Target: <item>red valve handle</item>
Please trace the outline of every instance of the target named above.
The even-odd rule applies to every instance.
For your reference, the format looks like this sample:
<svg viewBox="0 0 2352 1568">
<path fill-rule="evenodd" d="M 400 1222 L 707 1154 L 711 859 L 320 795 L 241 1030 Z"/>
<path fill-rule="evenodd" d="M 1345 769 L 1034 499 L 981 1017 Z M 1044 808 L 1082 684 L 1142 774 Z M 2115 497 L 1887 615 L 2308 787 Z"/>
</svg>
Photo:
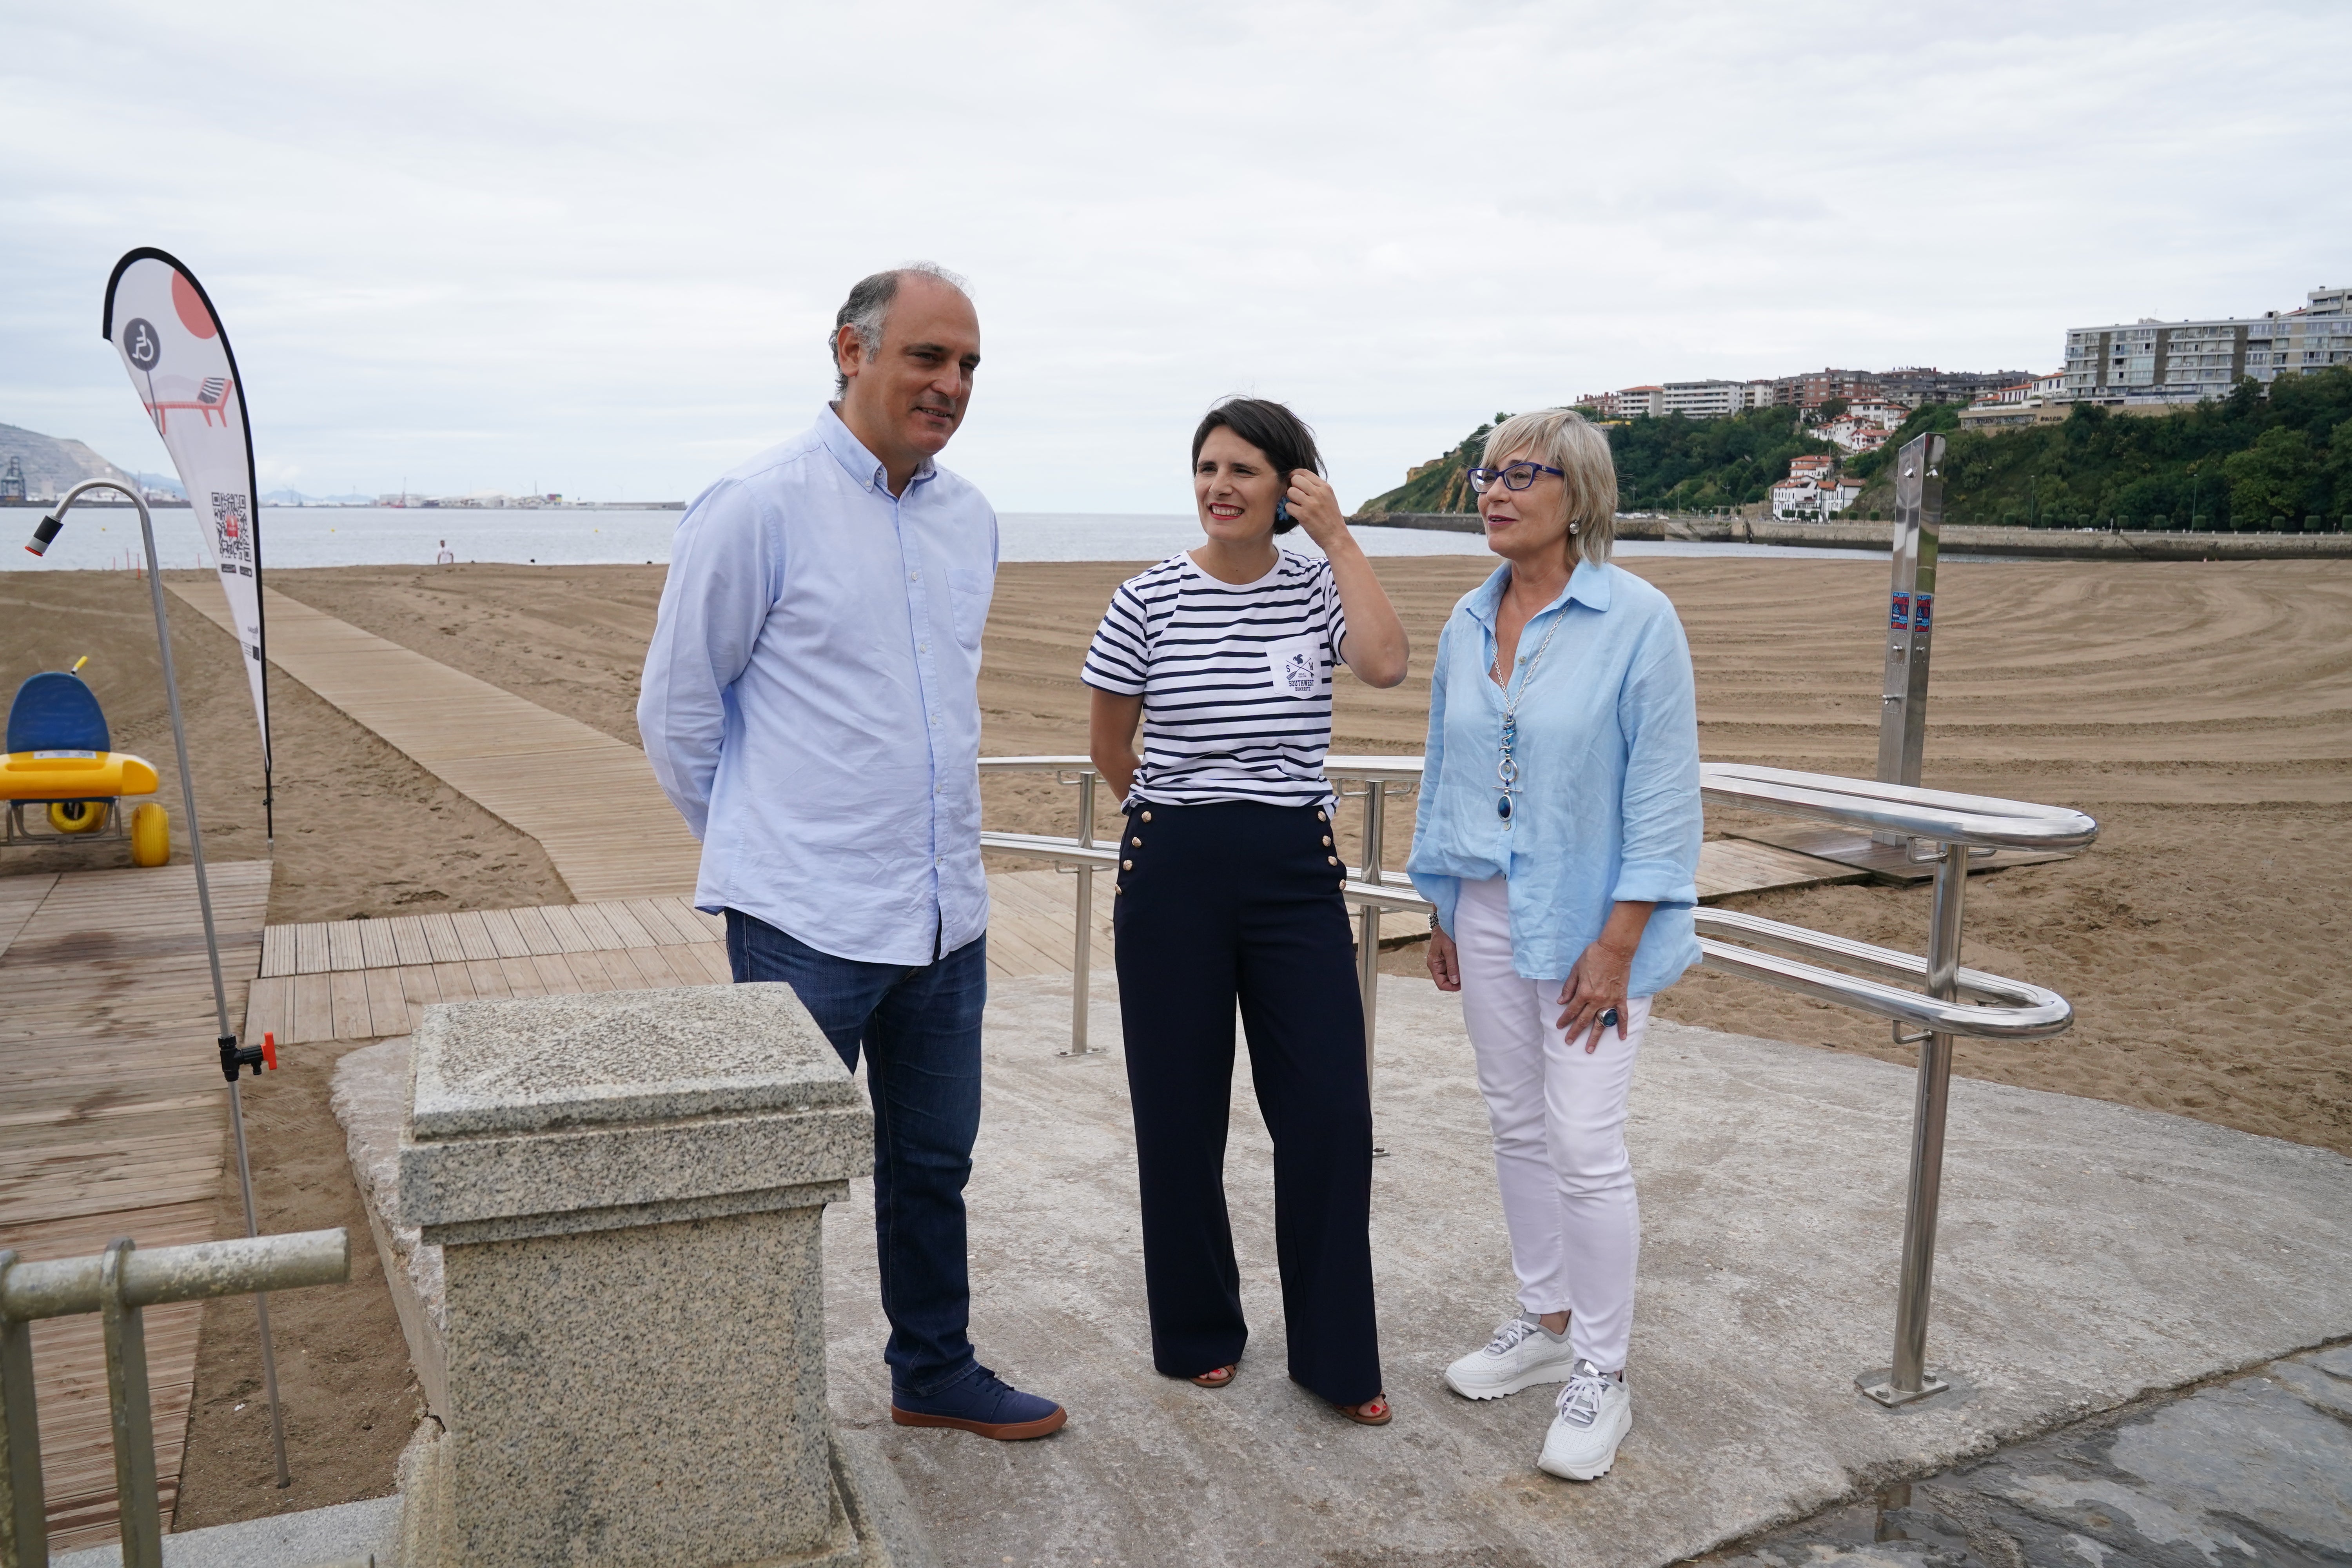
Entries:
<svg viewBox="0 0 2352 1568">
<path fill-rule="evenodd" d="M 277 1070 L 278 1065 L 274 1040 L 274 1032 L 266 1031 L 262 1047 L 262 1058 L 269 1070 Z"/>
</svg>

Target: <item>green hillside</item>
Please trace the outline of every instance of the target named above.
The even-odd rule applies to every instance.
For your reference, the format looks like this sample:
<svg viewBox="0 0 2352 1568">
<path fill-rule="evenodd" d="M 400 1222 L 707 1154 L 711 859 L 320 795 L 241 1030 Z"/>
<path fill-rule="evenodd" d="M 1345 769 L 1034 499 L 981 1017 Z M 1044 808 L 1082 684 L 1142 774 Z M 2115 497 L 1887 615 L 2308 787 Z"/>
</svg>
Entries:
<svg viewBox="0 0 2352 1568">
<path fill-rule="evenodd" d="M 2116 416 L 2092 405 L 2076 405 L 2063 423 L 1998 433 L 1953 433 L 1944 466 L 1945 517 L 1954 521 L 2060 526 L 2110 523 L 2186 528 L 2200 518 L 2205 528 L 2247 531 L 2302 529 L 2312 516 L 2336 529 L 2352 510 L 2352 367 L 2278 380 L 2266 398 L 2253 382 L 2243 382 L 2229 397 L 2159 416 Z M 1856 510 L 1891 510 L 1891 484 L 1881 471 L 1897 445 L 1892 439 L 1885 449 L 1848 467 L 1868 482 Z"/>
<path fill-rule="evenodd" d="M 1719 419 L 1641 418 L 1607 426 L 1619 477 L 1622 508 L 1691 510 L 1742 505 L 1765 500 L 1770 484 L 1787 474 L 1790 458 L 1801 454 L 1835 451 L 1832 445 L 1802 436 L 1792 409 L 1763 409 Z M 1494 425 L 1482 425 L 1452 451 L 1413 469 L 1404 485 L 1365 502 L 1362 511 L 1470 512 L 1475 510 L 1464 472 L 1482 460 L 1483 441 Z"/>
<path fill-rule="evenodd" d="M 1956 405 L 1929 405 L 1916 411 L 1880 450 L 1847 459 L 1843 470 L 1866 481 L 1853 514 L 1892 513 L 1891 478 L 1885 471 L 1901 444 L 1927 430 L 1946 432 L 1945 517 L 1957 522 L 2190 527 L 2248 531 L 2304 528 L 2313 516 L 2338 528 L 2352 510 L 2352 366 L 2275 382 L 2269 396 L 2249 381 L 2226 398 L 2159 416 L 2117 416 L 2093 405 L 2077 405 L 2063 423 L 1999 432 L 1963 432 Z M 1623 510 L 1702 510 L 1761 502 L 1794 456 L 1836 450 L 1806 436 L 1788 409 L 1759 409 L 1721 419 L 1641 418 L 1608 426 Z M 1486 424 L 1452 451 L 1415 469 L 1404 485 L 1364 503 L 1363 511 L 1474 511 L 1463 470 L 1479 461 Z"/>
</svg>

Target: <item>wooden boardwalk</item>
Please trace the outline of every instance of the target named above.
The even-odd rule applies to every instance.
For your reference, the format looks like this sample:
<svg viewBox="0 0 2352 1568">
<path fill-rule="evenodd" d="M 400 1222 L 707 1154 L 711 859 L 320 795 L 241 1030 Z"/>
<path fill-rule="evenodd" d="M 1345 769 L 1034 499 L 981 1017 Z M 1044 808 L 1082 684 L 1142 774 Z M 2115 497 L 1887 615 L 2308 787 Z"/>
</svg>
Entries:
<svg viewBox="0 0 2352 1568">
<path fill-rule="evenodd" d="M 149 1247 L 215 1239 L 215 1205 L 226 1170 L 226 1093 L 216 1061 L 210 973 L 190 866 L 0 878 L 0 1246 L 32 1259 L 92 1255 L 121 1236 Z M 99 1318 L 92 1314 L 37 1323 L 33 1336 L 44 1472 L 53 1550 L 65 1551 L 116 1539 L 113 1471 Z M 162 1506 L 167 1521 L 175 1501 L 194 1377 L 201 1302 L 150 1309 L 145 1318 Z M 271 868 L 266 861 L 212 865 L 210 879 L 233 1023 L 241 1009 L 260 951 Z"/>
<path fill-rule="evenodd" d="M 272 1031 L 281 1044 L 368 1039 L 408 1033 L 426 1003 L 729 983 L 721 919 L 695 911 L 687 898 L 667 897 L 486 911 L 268 927 L 245 1016 L 247 1038 Z M 997 978 L 1069 972 L 1074 942 L 1074 879 L 1047 871 L 991 874 L 990 969 Z M 1107 973 L 1111 964 L 1108 883 L 1097 888 L 1093 963 Z"/>
<path fill-rule="evenodd" d="M 542 846 L 574 898 L 584 902 L 692 892 L 701 848 L 656 784 L 642 749 L 268 589 L 268 647 L 271 662 L 443 781 Z M 190 605 L 227 629 L 226 605 L 208 585 L 166 584 Z"/>
</svg>

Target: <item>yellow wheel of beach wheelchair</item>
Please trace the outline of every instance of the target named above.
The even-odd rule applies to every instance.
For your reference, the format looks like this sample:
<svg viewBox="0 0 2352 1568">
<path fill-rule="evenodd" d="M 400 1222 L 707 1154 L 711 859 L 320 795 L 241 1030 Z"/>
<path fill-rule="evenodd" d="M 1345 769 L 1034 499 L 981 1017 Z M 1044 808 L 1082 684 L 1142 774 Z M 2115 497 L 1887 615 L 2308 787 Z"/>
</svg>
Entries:
<svg viewBox="0 0 2352 1568">
<path fill-rule="evenodd" d="M 140 805 L 132 811 L 131 818 L 131 858 L 134 866 L 142 868 L 162 867 L 169 862 L 171 852 L 169 817 L 164 806 L 152 802 Z"/>
<path fill-rule="evenodd" d="M 50 803 L 46 810 L 51 828 L 61 834 L 74 835 L 94 833 L 103 828 L 109 819 L 110 810 L 108 803 L 96 801 L 61 801 Z"/>
</svg>

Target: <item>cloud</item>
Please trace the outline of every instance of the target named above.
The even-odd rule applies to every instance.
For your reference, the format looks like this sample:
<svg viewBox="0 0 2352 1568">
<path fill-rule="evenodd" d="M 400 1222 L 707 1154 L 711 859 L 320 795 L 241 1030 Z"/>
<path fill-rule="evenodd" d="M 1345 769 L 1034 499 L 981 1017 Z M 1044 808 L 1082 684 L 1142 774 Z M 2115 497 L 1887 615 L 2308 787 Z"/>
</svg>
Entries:
<svg viewBox="0 0 2352 1568">
<path fill-rule="evenodd" d="M 12 194 L 11 243 L 0 256 L 0 420 L 85 439 L 129 467 L 162 461 L 96 326 L 102 279 L 122 249 L 160 244 L 195 268 L 223 310 L 247 377 L 260 456 L 327 487 L 680 496 L 805 422 L 830 388 L 822 340 L 847 284 L 874 267 L 929 256 L 972 277 L 987 351 L 972 416 L 948 457 L 1007 510 L 1183 510 L 1185 437 L 1209 398 L 1239 389 L 1292 399 L 1319 427 L 1344 496 L 1382 489 L 1486 415 L 1662 376 L 1769 374 L 1828 363 L 2047 368 L 2070 324 L 2290 306 L 2346 256 L 2352 223 L 2334 190 L 2352 100 L 2340 88 L 2352 15 L 2332 5 L 1981 5 L 1956 29 L 1944 13 L 1890 7 L 1542 5 L 806 5 L 282 7 L 226 0 L 201 9 L 98 2 L 64 9 L 13 5 L 0 81 L 0 186 Z M 2257 222 L 2233 192 L 2299 193 Z"/>
</svg>

